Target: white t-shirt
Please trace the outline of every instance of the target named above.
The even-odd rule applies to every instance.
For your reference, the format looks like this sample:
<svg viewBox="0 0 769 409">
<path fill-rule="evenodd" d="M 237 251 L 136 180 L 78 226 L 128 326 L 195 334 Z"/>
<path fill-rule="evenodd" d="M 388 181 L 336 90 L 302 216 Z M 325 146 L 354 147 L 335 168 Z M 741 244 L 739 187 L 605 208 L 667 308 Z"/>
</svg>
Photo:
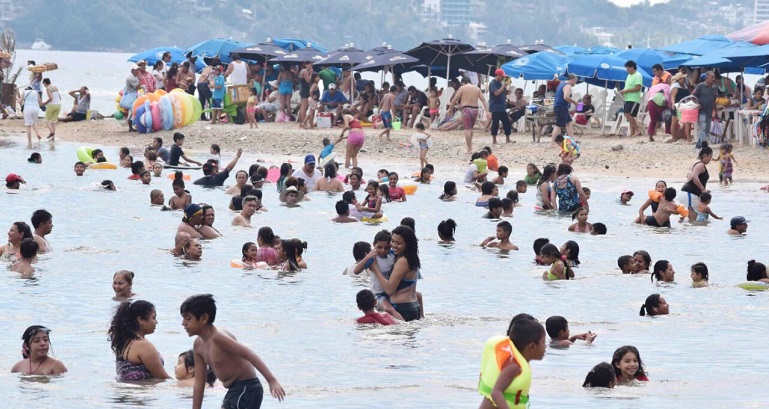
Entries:
<svg viewBox="0 0 769 409">
<path fill-rule="evenodd" d="M 162 70 L 153 70 L 152 73 L 153 79 L 154 77 L 156 89 L 159 89 L 163 87 L 163 81 L 165 74 Z"/>
<path fill-rule="evenodd" d="M 380 271 L 388 280 L 391 273 L 395 262 L 395 254 L 389 253 L 386 258 L 382 258 L 376 255 L 376 261 Z M 375 274 L 371 274 L 371 279 L 370 283 L 371 287 L 371 291 L 376 295 L 385 292 L 383 288 L 377 279 Z"/>
<path fill-rule="evenodd" d="M 314 174 L 311 176 L 307 175 L 301 167 L 293 172 L 292 176 L 301 179 L 305 181 L 305 186 L 308 191 L 312 191 L 314 187 L 317 182 L 322 176 L 319 170 L 317 169 L 314 170 Z"/>
<path fill-rule="evenodd" d="M 478 171 L 477 165 L 471 162 L 468 166 L 463 182 L 466 183 L 472 183 L 474 180 L 473 174 Z"/>
<path fill-rule="evenodd" d="M 241 61 L 234 61 L 230 64 L 233 64 L 233 70 L 229 76 L 229 81 L 234 85 L 247 85 L 247 66 L 245 62 Z"/>
</svg>

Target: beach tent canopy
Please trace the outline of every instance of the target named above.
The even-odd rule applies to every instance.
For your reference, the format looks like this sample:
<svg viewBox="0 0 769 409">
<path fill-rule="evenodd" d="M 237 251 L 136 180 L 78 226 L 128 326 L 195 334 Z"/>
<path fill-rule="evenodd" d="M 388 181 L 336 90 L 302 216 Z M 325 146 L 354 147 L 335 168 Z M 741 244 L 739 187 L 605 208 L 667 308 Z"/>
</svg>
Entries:
<svg viewBox="0 0 769 409">
<path fill-rule="evenodd" d="M 267 43 L 261 43 L 251 46 L 239 48 L 232 51 L 229 54 L 238 53 L 242 59 L 257 61 L 265 61 L 270 58 L 280 55 L 288 54 L 289 52 L 282 48 L 277 46 L 273 43 L 265 42 Z"/>
<path fill-rule="evenodd" d="M 695 67 L 717 67 L 722 72 L 737 72 L 749 67 L 759 67 L 765 64 L 769 63 L 769 44 L 762 46 L 753 46 L 731 47 L 720 49 L 697 58 L 693 59 L 684 65 Z"/>
<path fill-rule="evenodd" d="M 686 54 L 700 56 L 726 47 L 731 45 L 735 42 L 723 35 L 705 35 L 695 39 L 672 45 L 661 48 L 658 50 L 674 53 Z"/>
<path fill-rule="evenodd" d="M 567 65 L 573 59 L 560 53 L 544 52 L 539 52 L 509 62 L 502 65 L 501 68 L 506 74 L 514 78 L 522 78 L 526 80 L 552 80 L 555 75 L 562 76 L 565 72 Z"/>
<path fill-rule="evenodd" d="M 364 62 L 352 67 L 351 71 L 378 71 L 384 69 L 397 73 L 408 72 L 411 67 L 421 64 L 417 58 L 405 54 L 396 50 L 389 50 L 389 52 L 383 53 L 376 53 L 368 52 L 364 57 Z"/>
<path fill-rule="evenodd" d="M 728 38 L 735 41 L 745 41 L 757 45 L 764 45 L 769 44 L 769 20 L 763 22 L 734 32 L 727 35 Z"/>
<path fill-rule="evenodd" d="M 568 62 L 567 69 L 568 73 L 577 75 L 587 82 L 595 85 L 608 87 L 608 82 L 625 82 L 628 74 L 624 65 L 628 59 L 613 55 L 584 55 L 575 57 L 573 61 Z M 641 74 L 645 86 L 650 87 L 652 82 L 652 77 L 648 72 L 639 66 L 637 71 Z"/>
<path fill-rule="evenodd" d="M 657 64 L 661 64 L 665 69 L 669 69 L 677 67 L 688 61 L 692 58 L 689 54 L 675 54 L 663 52 L 648 48 L 633 48 L 624 50 L 616 54 L 617 57 L 627 60 L 633 60 L 640 67 L 648 72 L 652 72 L 653 65 Z"/>
<path fill-rule="evenodd" d="M 455 58 L 463 53 L 471 51 L 475 49 L 472 45 L 463 42 L 457 39 L 451 37 L 443 39 L 425 42 L 414 48 L 405 52 L 405 54 L 418 58 L 423 64 L 431 66 L 439 66 L 450 67 L 452 58 Z"/>
<path fill-rule="evenodd" d="M 487 74 L 503 64 L 509 61 L 528 55 L 526 52 L 513 45 L 510 39 L 507 43 L 485 48 L 478 47 L 475 50 L 462 53 L 463 58 L 459 58 L 456 65 L 458 68 L 483 74 Z"/>
<path fill-rule="evenodd" d="M 218 38 L 204 41 L 188 48 L 184 51 L 186 56 L 196 56 L 205 59 L 209 59 L 218 56 L 223 64 L 227 64 L 231 62 L 230 52 L 237 49 L 251 45 L 230 39 Z"/>
<path fill-rule="evenodd" d="M 283 63 L 294 63 L 311 62 L 315 63 L 327 57 L 327 54 L 321 52 L 314 48 L 310 47 L 306 48 L 294 50 L 287 54 L 279 55 L 269 59 L 270 62 Z"/>
<path fill-rule="evenodd" d="M 171 52 L 171 63 L 181 64 L 185 61 L 187 61 L 187 57 L 183 49 L 176 47 L 158 47 L 144 51 L 129 57 L 128 61 L 136 63 L 141 60 L 145 60 L 148 64 L 148 68 L 151 68 L 156 62 L 161 60 L 162 56 L 165 52 Z M 196 60 L 195 69 L 198 72 L 205 68 L 205 64 L 200 58 Z"/>
<path fill-rule="evenodd" d="M 366 61 L 367 52 L 352 45 L 348 45 L 348 46 L 338 49 L 319 61 L 314 61 L 314 64 L 320 66 L 333 66 L 347 68 L 357 65 Z"/>
<path fill-rule="evenodd" d="M 300 39 L 286 38 L 281 38 L 279 39 L 268 39 L 268 42 L 271 42 L 275 45 L 284 49 L 288 51 L 292 51 L 297 50 L 308 48 L 312 48 L 324 54 L 328 53 L 327 49 L 312 41 Z"/>
</svg>

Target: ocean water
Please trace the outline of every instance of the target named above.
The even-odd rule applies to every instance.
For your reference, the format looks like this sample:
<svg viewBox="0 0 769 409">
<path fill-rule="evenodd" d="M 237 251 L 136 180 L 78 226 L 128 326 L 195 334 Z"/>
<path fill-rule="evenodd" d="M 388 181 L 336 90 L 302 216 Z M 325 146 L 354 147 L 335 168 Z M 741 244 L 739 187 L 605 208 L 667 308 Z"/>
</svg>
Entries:
<svg viewBox="0 0 769 409">
<path fill-rule="evenodd" d="M 481 399 L 476 390 L 483 344 L 488 337 L 505 333 L 511 316 L 526 311 L 542 321 L 553 314 L 567 317 L 572 333 L 591 331 L 599 334 L 593 346 L 575 345 L 567 350 L 548 350 L 544 360 L 532 363 L 531 407 L 673 408 L 764 407 L 769 401 L 763 387 L 769 360 L 759 347 L 767 332 L 768 292 L 748 292 L 735 286 L 745 280 L 746 261 L 765 257 L 768 240 L 764 234 L 769 218 L 758 206 L 765 197 L 756 183 L 740 183 L 725 189 L 711 183 L 718 199 L 711 206 L 727 219 L 739 213 L 752 221 L 746 237 L 727 237 L 728 221 L 713 221 L 707 226 L 678 225 L 666 230 L 632 225 L 638 207 L 656 180 L 578 175 L 592 190 L 590 222 L 605 222 L 610 232 L 605 237 L 567 233 L 570 218 L 534 214 L 534 191 L 524 194 L 514 216 L 512 240 L 521 250 L 505 254 L 476 245 L 495 232 L 495 223 L 480 218 L 484 211 L 473 204 L 478 195 L 461 186 L 457 203 L 437 201 L 445 180 L 461 180 L 464 165 L 439 170 L 433 185 L 421 185 L 407 203 L 384 205 L 389 221 L 380 225 L 330 223 L 338 197 L 316 192 L 298 209 L 280 207 L 274 186 L 265 186 L 263 204 L 270 210 L 254 216 L 254 229 L 230 227 L 233 214 L 227 208 L 229 197 L 220 189 L 204 189 L 188 184 L 194 201 L 213 204 L 223 238 L 205 242 L 202 262 L 185 263 L 168 255 L 181 214 L 149 207 L 149 189 L 158 188 L 171 198 L 171 182 L 165 175 L 148 186 L 127 179 L 127 169 L 90 171 L 82 178 L 73 177 L 76 145 L 58 142 L 33 147 L 43 155 L 43 165 L 27 164 L 26 140 L 15 136 L 0 140 L 0 174 L 19 173 L 29 182 L 16 194 L 1 194 L 0 229 L 18 220 L 28 221 L 34 209 L 45 208 L 54 214 L 54 231 L 48 238 L 56 252 L 41 256 L 33 279 L 23 279 L 5 269 L 0 288 L 0 346 L 0 390 L 8 405 L 73 408 L 185 407 L 191 404 L 191 391 L 168 382 L 153 386 L 115 382 L 115 364 L 106 333 L 116 306 L 111 287 L 112 273 L 123 268 L 135 271 L 134 293 L 156 305 L 159 325 L 149 338 L 165 358 L 165 369 L 172 374 L 177 355 L 193 346 L 180 324 L 179 305 L 189 294 L 212 293 L 218 302 L 217 323 L 259 354 L 289 393 L 281 405 L 266 395 L 265 408 L 366 408 L 477 407 Z M 427 316 L 424 320 L 391 327 L 357 327 L 355 293 L 369 286 L 368 279 L 340 275 L 353 262 L 351 248 L 356 241 L 371 241 L 379 228 L 393 229 L 405 215 L 415 218 L 424 279 L 419 281 Z M 256 228 L 267 225 L 283 238 L 298 237 L 310 243 L 304 257 L 310 268 L 297 273 L 231 269 L 229 260 L 240 257 L 242 243 L 256 240 Z M 614 349 L 627 344 L 638 346 L 651 382 L 607 390 L 582 389 L 583 376 L 597 363 L 610 360 Z M 21 334 L 32 323 L 51 327 L 52 352 L 68 366 L 69 373 L 55 378 L 25 377 L 7 373 L 20 356 Z M 545 236 L 559 246 L 569 239 L 579 242 L 581 265 L 572 281 L 542 282 L 544 268 L 533 265 L 532 241 Z M 670 260 L 676 272 L 676 284 L 657 286 L 646 276 L 621 275 L 616 265 L 618 256 L 646 249 L 654 260 Z M 657 318 L 639 317 L 641 303 L 651 293 L 661 293 L 670 304 L 671 315 Z M 691 289 L 689 266 L 702 260 L 710 267 L 711 287 Z M 436 225 L 447 217 L 457 220 L 456 245 L 438 245 Z M 407 166 L 370 161 L 362 163 L 367 173 L 384 166 L 407 175 Z M 224 389 L 207 389 L 204 407 L 219 407 Z M 96 191 L 91 186 L 104 179 L 114 180 L 119 192 Z M 637 193 L 629 207 L 618 204 L 619 192 L 629 188 Z M 257 157 L 251 152 L 235 169 L 246 169 Z M 513 170 L 508 185 L 499 190 L 503 195 L 522 172 Z M 108 158 L 117 158 L 117 147 L 103 147 Z M 669 178 L 669 186 L 681 187 L 682 176 Z"/>
</svg>

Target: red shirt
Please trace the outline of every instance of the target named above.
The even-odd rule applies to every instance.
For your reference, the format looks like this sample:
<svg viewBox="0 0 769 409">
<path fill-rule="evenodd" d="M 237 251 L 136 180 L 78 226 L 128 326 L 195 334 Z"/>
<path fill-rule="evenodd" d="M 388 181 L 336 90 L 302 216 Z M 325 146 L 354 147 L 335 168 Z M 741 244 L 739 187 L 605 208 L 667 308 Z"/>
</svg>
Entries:
<svg viewBox="0 0 769 409">
<path fill-rule="evenodd" d="M 487 167 L 492 170 L 497 171 L 498 171 L 499 165 L 498 160 L 495 155 L 491 154 L 489 154 L 486 160 L 487 160 Z"/>
<path fill-rule="evenodd" d="M 127 178 L 130 180 L 140 180 L 141 178 L 141 176 L 137 174 L 133 174 Z"/>
<path fill-rule="evenodd" d="M 645 375 L 639 375 L 635 377 L 635 380 L 640 381 L 649 381 L 648 377 Z M 621 376 L 617 376 L 616 380 L 617 382 L 621 382 L 622 381 Z"/>
<path fill-rule="evenodd" d="M 355 321 L 359 324 L 373 324 L 390 325 L 397 324 L 397 322 L 390 314 L 386 313 L 368 313 L 362 317 L 359 318 Z"/>
<path fill-rule="evenodd" d="M 396 186 L 397 187 L 389 187 L 389 193 L 391 201 L 401 201 L 402 199 L 406 194 L 404 189 Z"/>
</svg>

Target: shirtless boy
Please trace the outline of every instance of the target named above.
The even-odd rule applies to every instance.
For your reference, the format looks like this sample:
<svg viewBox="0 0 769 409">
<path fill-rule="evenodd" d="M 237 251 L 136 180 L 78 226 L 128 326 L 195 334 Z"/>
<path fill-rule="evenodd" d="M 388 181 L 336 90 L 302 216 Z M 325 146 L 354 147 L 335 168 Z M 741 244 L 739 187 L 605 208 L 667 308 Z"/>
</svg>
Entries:
<svg viewBox="0 0 769 409">
<path fill-rule="evenodd" d="M 207 368 L 210 367 L 228 391 L 223 401 L 222 408 L 260 408 L 263 397 L 263 390 L 254 368 L 259 371 L 268 383 L 272 396 L 280 401 L 284 400 L 285 392 L 264 362 L 253 351 L 241 344 L 229 333 L 221 332 L 213 325 L 216 315 L 216 306 L 212 294 L 190 296 L 181 304 L 180 311 L 183 318 L 182 324 L 189 336 L 197 336 L 194 342 L 195 379 L 194 380 L 192 409 L 201 409 L 205 389 Z"/>
<path fill-rule="evenodd" d="M 481 244 L 482 247 L 491 247 L 498 248 L 502 250 L 518 250 L 518 247 L 513 244 L 508 240 L 512 232 L 512 227 L 510 223 L 506 221 L 503 221 L 497 224 L 496 236 L 491 236 L 485 239 Z M 494 241 L 495 239 L 500 241 Z"/>
<path fill-rule="evenodd" d="M 397 86 L 391 86 L 388 93 L 384 95 L 380 103 L 380 113 L 384 127 L 384 131 L 379 134 L 379 140 L 382 140 L 382 136 L 386 136 L 388 141 L 390 140 L 390 133 L 392 129 L 392 122 L 394 107 L 394 101 L 397 90 Z"/>
</svg>

